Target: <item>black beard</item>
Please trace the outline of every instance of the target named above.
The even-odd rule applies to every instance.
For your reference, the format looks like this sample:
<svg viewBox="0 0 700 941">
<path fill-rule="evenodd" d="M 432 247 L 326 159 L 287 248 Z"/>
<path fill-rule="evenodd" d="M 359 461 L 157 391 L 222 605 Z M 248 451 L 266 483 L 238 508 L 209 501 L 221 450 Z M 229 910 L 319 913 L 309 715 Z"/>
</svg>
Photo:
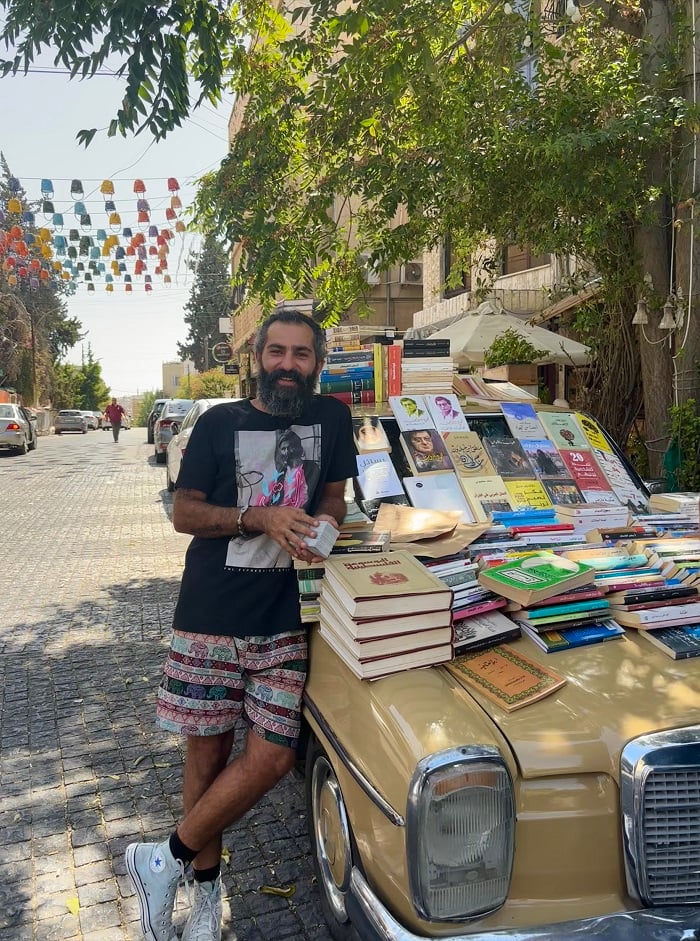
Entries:
<svg viewBox="0 0 700 941">
<path fill-rule="evenodd" d="M 305 376 L 298 372 L 279 369 L 268 372 L 259 366 L 257 395 L 271 415 L 282 417 L 299 417 L 313 397 L 316 384 L 316 375 Z M 293 379 L 297 385 L 281 387 L 277 385 L 277 379 Z"/>
</svg>

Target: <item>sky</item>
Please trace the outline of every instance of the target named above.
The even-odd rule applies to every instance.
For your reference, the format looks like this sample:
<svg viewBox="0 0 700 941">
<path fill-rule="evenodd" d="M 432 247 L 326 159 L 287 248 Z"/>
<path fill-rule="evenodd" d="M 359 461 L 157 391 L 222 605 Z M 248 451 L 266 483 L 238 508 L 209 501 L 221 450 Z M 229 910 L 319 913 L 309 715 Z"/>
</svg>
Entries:
<svg viewBox="0 0 700 941">
<path fill-rule="evenodd" d="M 95 227 L 109 221 L 103 201 L 112 198 L 125 226 L 136 226 L 136 199 L 147 199 L 151 220 L 161 228 L 172 225 L 164 218 L 172 195 L 179 196 L 184 211 L 195 195 L 197 178 L 218 166 L 227 151 L 227 125 L 233 100 L 227 95 L 217 110 L 207 103 L 196 111 L 189 121 L 155 144 L 145 131 L 138 137 L 110 138 L 99 132 L 87 149 L 76 141 L 76 133 L 83 128 L 105 128 L 116 112 L 123 87 L 120 80 L 109 75 L 73 80 L 48 62 L 48 70 L 0 78 L 0 148 L 13 175 L 18 178 L 30 199 L 41 199 L 42 179 L 54 183 L 54 209 L 65 214 L 65 234 L 78 224 L 74 216 L 75 199 L 83 201 Z M 66 360 L 79 366 L 89 344 L 94 358 L 101 363 L 103 379 L 116 396 L 159 390 L 162 385 L 162 362 L 177 360 L 177 343 L 187 341 L 183 307 L 190 297 L 194 276 L 185 261 L 200 246 L 196 234 L 174 234 L 167 259 L 171 285 L 164 284 L 162 277 L 152 275 L 153 290 L 148 294 L 135 278 L 131 295 L 116 281 L 113 293 L 106 292 L 105 283 L 95 280 L 94 294 L 81 282 L 75 295 L 67 300 L 68 314 L 82 321 L 84 337 L 69 353 Z M 115 196 L 102 196 L 100 186 L 105 178 L 114 181 Z M 84 195 L 71 196 L 71 182 L 78 178 L 83 183 Z M 168 189 L 168 178 L 175 177 L 181 187 L 175 194 Z M 136 179 L 144 182 L 146 193 L 135 193 L 133 187 Z"/>
</svg>

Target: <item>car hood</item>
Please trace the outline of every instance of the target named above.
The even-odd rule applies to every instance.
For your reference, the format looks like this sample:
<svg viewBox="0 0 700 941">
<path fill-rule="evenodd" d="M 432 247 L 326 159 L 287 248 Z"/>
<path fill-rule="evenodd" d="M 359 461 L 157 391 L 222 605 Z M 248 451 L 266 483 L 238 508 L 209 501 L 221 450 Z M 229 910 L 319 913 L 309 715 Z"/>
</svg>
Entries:
<svg viewBox="0 0 700 941">
<path fill-rule="evenodd" d="M 566 685 L 540 701 L 508 714 L 463 684 L 466 691 L 477 700 L 508 742 L 524 777 L 598 771 L 618 777 L 620 750 L 631 739 L 647 732 L 697 724 L 700 713 L 700 670 L 695 660 L 672 660 L 631 631 L 622 639 L 549 655 L 536 649 L 533 644 L 518 640 L 516 649 L 566 678 Z"/>
</svg>

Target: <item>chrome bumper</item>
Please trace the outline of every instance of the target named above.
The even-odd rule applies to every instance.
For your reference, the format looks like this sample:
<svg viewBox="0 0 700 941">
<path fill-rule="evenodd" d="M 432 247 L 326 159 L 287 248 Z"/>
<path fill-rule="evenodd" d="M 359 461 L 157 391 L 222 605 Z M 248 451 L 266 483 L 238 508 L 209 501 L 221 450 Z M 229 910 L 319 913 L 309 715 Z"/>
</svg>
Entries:
<svg viewBox="0 0 700 941">
<path fill-rule="evenodd" d="M 461 934 L 441 934 L 437 937 L 456 941 L 563 941 L 577 941 L 585 937 L 585 941 L 700 941 L 700 906 L 693 906 L 624 912 L 527 929 L 519 928 Z M 425 941 L 425 936 L 419 936 L 404 928 L 394 919 L 371 889 L 357 868 L 352 870 L 350 890 L 346 899 L 347 911 L 360 937 L 365 941 Z"/>
</svg>

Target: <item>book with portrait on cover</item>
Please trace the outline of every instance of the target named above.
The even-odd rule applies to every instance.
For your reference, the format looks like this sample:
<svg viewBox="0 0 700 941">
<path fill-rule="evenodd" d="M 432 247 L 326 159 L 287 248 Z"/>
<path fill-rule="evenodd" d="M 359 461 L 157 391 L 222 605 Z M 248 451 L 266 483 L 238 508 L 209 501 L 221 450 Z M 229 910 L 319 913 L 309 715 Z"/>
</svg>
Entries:
<svg viewBox="0 0 700 941">
<path fill-rule="evenodd" d="M 564 677 L 521 654 L 509 645 L 500 645 L 481 652 L 464 653 L 443 665 L 466 689 L 477 691 L 509 713 L 543 698 L 564 686 L 567 682 Z"/>
<path fill-rule="evenodd" d="M 387 616 L 441 610 L 452 607 L 452 591 L 406 550 L 398 550 L 385 554 L 371 555 L 360 553 L 349 556 L 331 556 L 325 563 L 324 589 L 328 584 L 341 601 L 348 616 L 354 618 Z"/>
</svg>

